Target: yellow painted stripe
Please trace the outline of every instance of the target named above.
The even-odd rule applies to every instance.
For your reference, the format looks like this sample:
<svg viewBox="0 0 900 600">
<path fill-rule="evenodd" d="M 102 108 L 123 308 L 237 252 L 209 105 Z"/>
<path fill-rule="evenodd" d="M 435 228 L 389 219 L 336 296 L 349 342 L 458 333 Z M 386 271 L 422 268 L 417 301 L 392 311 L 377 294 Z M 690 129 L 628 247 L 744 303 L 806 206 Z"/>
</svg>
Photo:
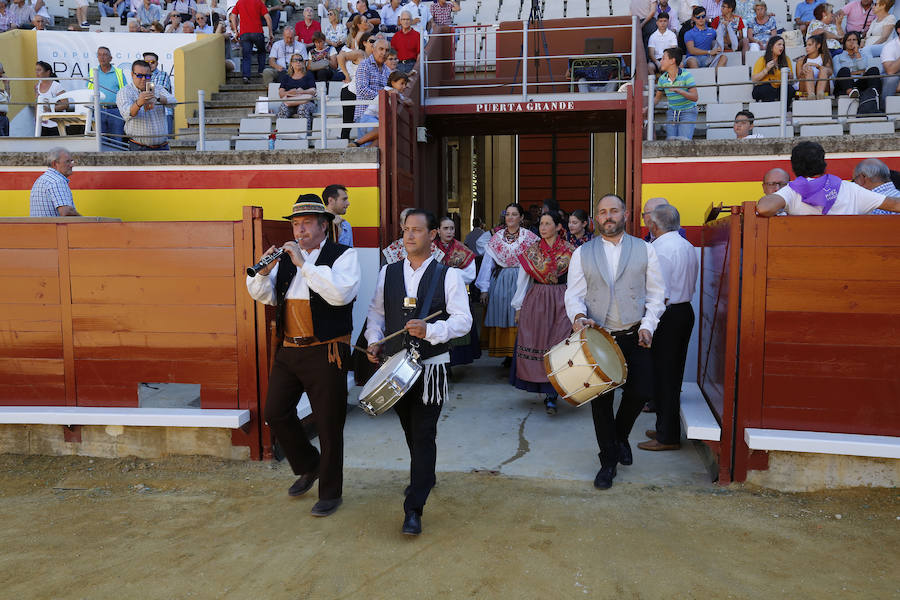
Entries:
<svg viewBox="0 0 900 600">
<path fill-rule="evenodd" d="M 746 201 L 756 201 L 763 195 L 761 181 L 731 182 L 646 184 L 642 185 L 642 198 L 664 197 L 677 208 L 680 214 L 682 226 L 693 226 L 702 225 L 705 212 L 711 203 L 717 204 L 721 202 L 727 205 L 736 205 Z"/>
<path fill-rule="evenodd" d="M 306 193 L 321 194 L 321 189 L 290 188 L 286 189 L 269 188 L 265 189 L 228 189 L 190 190 L 175 189 L 139 190 L 74 190 L 73 195 L 77 210 L 84 215 L 118 218 L 128 221 L 200 221 L 221 220 L 234 221 L 242 219 L 242 206 L 262 206 L 265 219 L 276 220 L 290 213 L 290 209 L 298 195 Z M 377 227 L 381 224 L 378 187 L 347 188 L 351 203 L 345 218 L 355 227 Z M 7 216 L 29 216 L 29 190 L 8 190 L 0 192 L 0 214 Z"/>
</svg>

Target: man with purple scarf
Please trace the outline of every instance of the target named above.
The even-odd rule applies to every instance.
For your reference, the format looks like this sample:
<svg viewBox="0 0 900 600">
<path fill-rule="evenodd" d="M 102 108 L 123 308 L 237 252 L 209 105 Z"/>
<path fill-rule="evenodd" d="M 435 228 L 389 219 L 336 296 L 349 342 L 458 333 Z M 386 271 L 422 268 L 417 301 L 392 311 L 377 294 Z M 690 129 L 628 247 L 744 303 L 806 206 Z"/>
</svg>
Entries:
<svg viewBox="0 0 900 600">
<path fill-rule="evenodd" d="M 757 202 L 757 213 L 761 216 L 773 216 L 783 209 L 789 215 L 855 215 L 868 214 L 877 209 L 894 212 L 900 212 L 900 198 L 887 197 L 864 188 L 854 183 L 842 180 L 837 176 L 826 174 L 825 152 L 822 146 L 816 142 L 804 141 L 794 146 L 791 156 L 791 165 L 796 179 L 776 192 L 766 195 Z"/>
</svg>

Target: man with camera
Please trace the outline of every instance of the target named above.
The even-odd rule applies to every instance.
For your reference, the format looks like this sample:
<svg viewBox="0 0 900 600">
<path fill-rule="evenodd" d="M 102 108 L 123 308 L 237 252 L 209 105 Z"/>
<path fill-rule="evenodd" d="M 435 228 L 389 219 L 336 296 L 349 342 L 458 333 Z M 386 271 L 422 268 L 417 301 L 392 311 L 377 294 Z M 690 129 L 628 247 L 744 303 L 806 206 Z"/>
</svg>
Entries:
<svg viewBox="0 0 900 600">
<path fill-rule="evenodd" d="M 152 76 L 150 64 L 144 60 L 137 60 L 132 63 L 132 82 L 117 92 L 116 101 L 119 111 L 124 121 L 124 130 L 130 151 L 169 151 L 167 139 L 168 129 L 165 106 L 176 103 L 175 97 L 163 87 L 154 85 L 150 80 Z"/>
</svg>

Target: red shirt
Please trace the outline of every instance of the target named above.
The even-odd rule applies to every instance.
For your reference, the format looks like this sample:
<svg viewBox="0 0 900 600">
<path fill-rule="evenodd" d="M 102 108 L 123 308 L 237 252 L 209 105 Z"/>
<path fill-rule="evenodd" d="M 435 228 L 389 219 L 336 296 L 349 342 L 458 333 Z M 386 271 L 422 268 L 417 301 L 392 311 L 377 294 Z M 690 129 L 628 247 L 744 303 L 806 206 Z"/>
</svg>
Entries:
<svg viewBox="0 0 900 600">
<path fill-rule="evenodd" d="M 398 58 L 401 61 L 416 59 L 420 50 L 420 35 L 416 30 L 411 28 L 406 34 L 402 30 L 394 33 L 391 42 L 391 46 L 397 50 Z"/>
<path fill-rule="evenodd" d="M 303 43 L 310 44 L 314 43 L 312 37 L 314 33 L 321 30 L 321 24 L 317 21 L 313 20 L 308 28 L 304 19 L 295 24 L 294 30 L 297 38 Z"/>
<path fill-rule="evenodd" d="M 269 14 L 262 0 L 238 0 L 232 12 L 239 17 L 239 34 L 252 33 L 263 33 L 263 16 Z"/>
</svg>

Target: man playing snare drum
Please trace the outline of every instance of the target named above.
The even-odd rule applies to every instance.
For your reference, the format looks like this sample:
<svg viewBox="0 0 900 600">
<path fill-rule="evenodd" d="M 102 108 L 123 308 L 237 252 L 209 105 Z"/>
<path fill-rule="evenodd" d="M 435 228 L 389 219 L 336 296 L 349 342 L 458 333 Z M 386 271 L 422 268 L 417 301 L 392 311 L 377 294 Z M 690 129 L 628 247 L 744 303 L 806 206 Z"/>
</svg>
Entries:
<svg viewBox="0 0 900 600">
<path fill-rule="evenodd" d="M 467 335 L 472 323 L 467 292 L 459 269 L 447 267 L 432 258 L 431 248 L 437 234 L 438 225 L 434 215 L 424 210 L 414 209 L 407 214 L 403 227 L 403 241 L 407 258 L 383 267 L 380 272 L 376 292 L 368 312 L 366 334 L 369 360 L 376 363 L 380 355 L 390 356 L 403 350 L 405 337 L 417 350 L 424 369 L 415 384 L 394 406 L 405 434 L 411 457 L 410 480 L 404 504 L 405 517 L 402 530 L 407 535 L 421 534 L 421 517 L 426 500 L 435 482 L 436 444 L 436 428 L 442 405 L 448 395 L 448 380 L 446 366 L 449 361 L 449 340 Z M 385 336 L 385 328 L 391 332 L 405 329 L 409 336 L 399 336 L 387 341 L 383 346 L 379 343 Z M 423 318 L 439 311 L 439 316 L 427 323 Z"/>
<path fill-rule="evenodd" d="M 618 413 L 613 412 L 613 390 L 593 399 L 591 406 L 601 465 L 593 483 L 598 490 L 611 488 L 617 464 L 632 465 L 632 455 L 628 438 L 635 421 L 645 403 L 653 396 L 653 382 L 652 363 L 649 349 L 655 329 L 664 310 L 665 285 L 657 257 L 651 245 L 624 232 L 628 214 L 624 200 L 610 193 L 599 200 L 595 216 L 600 236 L 575 249 L 570 262 L 565 302 L 567 314 L 573 322 L 573 329 L 596 325 L 604 327 L 614 337 L 626 360 L 628 372 Z"/>
</svg>

